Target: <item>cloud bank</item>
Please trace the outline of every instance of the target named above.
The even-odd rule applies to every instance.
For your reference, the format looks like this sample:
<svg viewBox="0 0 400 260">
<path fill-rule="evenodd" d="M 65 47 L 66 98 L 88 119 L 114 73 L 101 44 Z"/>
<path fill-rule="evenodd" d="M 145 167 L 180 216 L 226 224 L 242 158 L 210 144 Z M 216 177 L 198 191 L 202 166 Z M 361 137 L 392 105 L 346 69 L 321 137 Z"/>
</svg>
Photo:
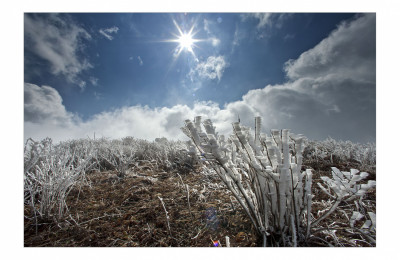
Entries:
<svg viewBox="0 0 400 260">
<path fill-rule="evenodd" d="M 243 124 L 254 126 L 254 116 L 263 116 L 262 130 L 266 132 L 273 128 L 281 129 L 286 128 L 291 129 L 294 133 L 303 134 L 311 139 L 324 139 L 330 136 L 336 139 L 349 140 L 357 142 L 375 141 L 376 131 L 376 54 L 375 33 L 376 23 L 374 14 L 366 14 L 348 22 L 343 23 L 325 39 L 311 49 L 300 55 L 297 59 L 286 62 L 284 66 L 288 81 L 280 85 L 268 85 L 264 88 L 251 90 L 239 100 L 222 106 L 212 102 L 197 102 L 193 106 L 177 105 L 171 107 L 151 108 L 144 106 L 123 107 L 112 111 L 106 111 L 84 121 L 66 110 L 57 91 L 49 86 L 41 86 L 25 83 L 25 138 L 31 137 L 37 139 L 49 136 L 57 141 L 72 138 L 82 138 L 93 135 L 114 138 L 129 136 L 151 140 L 155 138 L 164 136 L 170 139 L 186 139 L 180 130 L 185 119 L 192 119 L 198 115 L 211 119 L 220 133 L 230 133 L 232 124 L 239 116 Z M 226 65 L 217 57 L 210 58 L 199 64 L 194 72 L 197 76 L 212 79 L 220 78 Z"/>
</svg>

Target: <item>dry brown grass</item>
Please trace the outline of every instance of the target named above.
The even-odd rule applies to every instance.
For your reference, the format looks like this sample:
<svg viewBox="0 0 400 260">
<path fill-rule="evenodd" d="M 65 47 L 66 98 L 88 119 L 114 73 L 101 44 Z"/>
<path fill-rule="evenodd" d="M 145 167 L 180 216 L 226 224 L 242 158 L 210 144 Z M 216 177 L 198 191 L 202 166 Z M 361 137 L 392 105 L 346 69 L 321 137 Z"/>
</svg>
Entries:
<svg viewBox="0 0 400 260">
<path fill-rule="evenodd" d="M 160 247 L 164 246 L 181 247 L 213 247 L 212 240 L 219 240 L 225 247 L 225 236 L 229 236 L 231 247 L 253 247 L 262 245 L 262 238 L 257 235 L 249 219 L 236 201 L 215 177 L 205 176 L 196 171 L 179 175 L 175 172 L 154 171 L 143 166 L 143 171 L 129 174 L 123 180 L 115 177 L 116 172 L 94 172 L 87 175 L 92 186 L 75 187 L 68 196 L 67 203 L 69 211 L 63 220 L 47 219 L 39 219 L 37 224 L 29 208 L 25 206 L 24 247 Z M 330 244 L 334 246 L 374 246 L 373 244 L 364 242 L 365 238 L 356 233 L 349 232 L 346 214 L 350 217 L 355 205 L 342 203 L 339 210 L 322 222 L 319 228 L 313 230 L 314 238 L 298 246 L 326 246 Z M 318 211 L 324 210 L 323 202 L 329 200 L 315 185 L 321 176 L 330 174 L 329 166 L 321 163 L 317 166 L 307 163 L 314 166 L 313 187 L 315 196 L 311 214 L 318 217 Z M 375 191 L 370 191 L 365 198 L 369 210 L 375 212 Z M 162 197 L 169 217 L 171 235 L 168 229 L 165 211 L 158 197 Z M 190 212 L 188 205 L 186 188 L 182 185 L 182 181 L 189 186 Z M 339 169 L 348 170 L 347 165 L 336 165 Z M 335 237 L 329 234 L 334 231 Z"/>
</svg>

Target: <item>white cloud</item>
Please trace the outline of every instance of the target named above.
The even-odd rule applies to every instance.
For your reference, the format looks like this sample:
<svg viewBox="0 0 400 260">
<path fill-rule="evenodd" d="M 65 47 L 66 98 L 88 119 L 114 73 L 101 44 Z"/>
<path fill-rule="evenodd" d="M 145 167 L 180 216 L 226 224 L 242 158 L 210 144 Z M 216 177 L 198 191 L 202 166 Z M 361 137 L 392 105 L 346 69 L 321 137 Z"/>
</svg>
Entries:
<svg viewBox="0 0 400 260">
<path fill-rule="evenodd" d="M 71 113 L 67 112 L 63 104 L 62 103 L 62 99 L 57 90 L 53 88 L 48 86 L 44 86 L 40 87 L 34 84 L 24 83 L 24 121 L 27 122 L 37 123 L 40 124 L 44 122 L 60 125 L 72 122 L 73 116 Z"/>
<path fill-rule="evenodd" d="M 245 14 L 241 14 L 240 16 L 242 21 L 245 21 L 249 19 L 253 19 L 257 20 L 258 23 L 256 27 L 260 30 L 266 27 L 270 27 L 274 26 L 278 28 L 280 28 L 283 26 L 283 22 L 287 19 L 293 15 L 290 13 L 279 13 L 281 14 L 275 13 L 247 13 Z"/>
<path fill-rule="evenodd" d="M 87 84 L 86 81 L 80 80 L 78 83 L 78 85 L 81 89 L 83 91 L 86 87 Z"/>
<path fill-rule="evenodd" d="M 262 116 L 264 133 L 274 128 L 281 129 L 286 128 L 312 139 L 324 139 L 330 136 L 336 139 L 349 139 L 359 142 L 375 141 L 376 104 L 375 75 L 375 14 L 368 14 L 350 22 L 342 24 L 322 42 L 285 66 L 290 81 L 280 85 L 269 85 L 261 89 L 254 89 L 245 94 L 241 100 L 226 104 L 221 108 L 218 104 L 211 102 L 197 102 L 191 107 L 184 105 L 176 105 L 171 107 L 151 108 L 144 106 L 123 107 L 119 109 L 98 114 L 84 122 L 75 118 L 67 112 L 57 91 L 49 87 L 40 87 L 30 84 L 25 85 L 25 110 L 25 137 L 42 138 L 49 136 L 57 140 L 64 140 L 68 138 L 79 138 L 93 135 L 120 138 L 128 135 L 151 140 L 157 137 L 165 136 L 170 139 L 188 139 L 179 131 L 185 119 L 192 119 L 198 115 L 212 119 L 219 133 L 227 134 L 231 132 L 231 125 L 239 116 L 243 124 L 253 126 L 255 116 Z M 221 78 L 224 66 L 221 58 L 212 56 L 205 62 L 199 64 L 196 73 L 210 79 Z M 217 66 L 221 66 L 219 75 L 218 73 Z M 59 122 L 65 122 L 62 127 Z"/>
<path fill-rule="evenodd" d="M 139 64 L 141 66 L 143 66 L 143 61 L 141 57 L 140 56 L 136 57 L 138 58 Z"/>
<path fill-rule="evenodd" d="M 212 22 L 206 19 L 203 19 L 204 26 L 203 29 L 209 34 L 213 33 L 211 31 L 210 25 L 212 24 Z"/>
<path fill-rule="evenodd" d="M 93 65 L 79 53 L 84 47 L 81 40 L 90 40 L 91 36 L 88 32 L 66 16 L 62 16 L 58 14 L 24 14 L 25 51 L 26 50 L 49 62 L 52 74 L 57 75 L 64 75 L 68 81 L 79 85 L 82 81 L 79 77 L 80 73 L 93 67 Z"/>
<path fill-rule="evenodd" d="M 104 96 L 100 93 L 95 91 L 94 93 L 93 93 L 96 100 L 101 100 L 103 97 Z"/>
<path fill-rule="evenodd" d="M 271 26 L 272 24 L 272 13 L 249 13 L 247 14 L 242 14 L 241 16 L 241 20 L 244 21 L 248 19 L 254 19 L 258 20 L 257 28 L 260 29 L 264 28 L 266 26 Z"/>
<path fill-rule="evenodd" d="M 208 102 L 201 102 L 197 103 L 191 108 L 185 105 L 176 105 L 172 107 L 154 108 L 152 109 L 146 106 L 138 106 L 124 107 L 111 111 L 103 112 L 95 115 L 87 121 L 81 120 L 78 116 L 66 111 L 65 107 L 62 103 L 62 98 L 54 88 L 47 86 L 40 87 L 29 83 L 25 83 L 24 128 L 25 138 L 31 138 L 38 140 L 49 137 L 56 141 L 93 136 L 93 132 L 99 137 L 121 138 L 127 136 L 151 140 L 157 137 L 166 137 L 170 139 L 186 139 L 180 128 L 183 124 L 185 119 L 193 119 L 195 116 L 200 115 L 214 119 L 219 130 L 229 128 L 231 119 L 228 112 L 220 109 L 216 103 Z"/>
<path fill-rule="evenodd" d="M 201 79 L 210 79 L 212 80 L 218 78 L 219 81 L 221 79 L 225 69 L 229 64 L 226 62 L 223 56 L 209 56 L 205 62 L 201 62 L 197 64 L 195 68 L 190 71 L 190 76 L 192 77 L 197 76 Z"/>
<path fill-rule="evenodd" d="M 342 77 L 366 80 L 369 82 L 375 82 L 376 28 L 374 14 L 370 14 L 359 17 L 356 21 L 348 23 L 343 23 L 325 39 L 321 41 L 318 45 L 300 55 L 298 59 L 288 61 L 285 66 L 285 70 L 289 78 L 293 80 L 304 77 L 311 77 L 316 78 L 329 75 L 341 75 Z"/>
<path fill-rule="evenodd" d="M 283 39 L 285 40 L 283 41 L 288 41 L 294 39 L 295 38 L 295 34 L 286 34 Z"/>
<path fill-rule="evenodd" d="M 110 34 L 114 33 L 118 33 L 119 28 L 115 26 L 114 26 L 110 28 L 103 28 L 99 30 L 99 33 L 106 37 L 109 40 L 113 40 L 113 36 Z"/>
<path fill-rule="evenodd" d="M 276 28 L 280 29 L 288 18 L 292 16 L 292 14 L 290 13 L 247 13 L 245 14 L 241 14 L 240 17 L 242 22 L 244 22 L 250 20 L 255 20 L 257 23 L 255 30 L 255 34 L 259 40 L 263 38 L 268 37 L 269 33 L 272 28 Z M 248 28 L 245 29 L 248 30 Z"/>
<path fill-rule="evenodd" d="M 235 30 L 232 41 L 232 45 L 231 54 L 235 51 L 236 47 L 238 47 L 239 46 L 241 41 L 246 38 L 247 32 L 244 30 L 240 28 L 238 24 L 235 25 Z"/>
<path fill-rule="evenodd" d="M 210 39 L 210 40 L 213 46 L 215 47 L 219 45 L 220 44 L 220 40 L 217 38 L 213 37 L 211 38 Z"/>
<path fill-rule="evenodd" d="M 220 39 L 216 37 L 216 33 L 214 30 L 215 22 L 205 19 L 203 20 L 204 26 L 203 30 L 204 29 L 207 32 L 208 38 L 207 40 L 215 47 L 216 47 L 220 44 L 221 40 Z"/>
<path fill-rule="evenodd" d="M 255 110 L 261 113 L 269 128 L 288 128 L 314 138 L 324 138 L 329 135 L 338 139 L 350 138 L 362 142 L 374 140 L 376 133 L 375 125 L 376 119 L 376 73 L 375 14 L 366 14 L 352 21 L 343 23 L 325 39 L 313 48 L 301 54 L 299 58 L 286 63 L 285 68 L 289 81 L 284 85 L 267 86 L 263 89 L 253 90 L 247 93 L 243 98 L 244 102 L 251 105 Z"/>
<path fill-rule="evenodd" d="M 94 86 L 97 86 L 98 85 L 98 81 L 99 79 L 95 77 L 91 76 L 89 79 L 90 83 Z"/>
</svg>

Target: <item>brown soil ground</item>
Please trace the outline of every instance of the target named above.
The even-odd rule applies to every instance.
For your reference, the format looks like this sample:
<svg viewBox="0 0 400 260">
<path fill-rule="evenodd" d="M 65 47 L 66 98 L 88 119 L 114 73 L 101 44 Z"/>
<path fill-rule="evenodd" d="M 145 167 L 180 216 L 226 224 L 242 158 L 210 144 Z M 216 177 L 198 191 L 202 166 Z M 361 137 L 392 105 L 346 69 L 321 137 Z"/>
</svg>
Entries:
<svg viewBox="0 0 400 260">
<path fill-rule="evenodd" d="M 77 186 L 71 191 L 67 199 L 68 211 L 64 219 L 60 220 L 50 219 L 40 219 L 36 221 L 29 208 L 25 207 L 24 236 L 24 247 L 30 247 L 194 247 L 213 247 L 213 241 L 220 241 L 221 246 L 226 246 L 225 239 L 227 235 L 230 239 L 231 247 L 258 247 L 262 245 L 262 240 L 255 231 L 246 215 L 235 200 L 223 186 L 218 179 L 195 172 L 185 173 L 157 171 L 148 169 L 143 171 L 129 174 L 123 179 L 116 178 L 115 172 L 94 172 L 87 174 L 88 184 Z M 299 246 L 327 246 L 321 240 L 335 243 L 326 233 L 333 222 L 340 223 L 348 223 L 343 213 L 338 212 L 320 224 L 327 229 L 315 232 L 315 239 L 311 240 L 309 244 Z M 356 242 L 360 236 L 346 232 L 344 224 L 343 230 L 339 229 L 336 233 L 340 244 L 344 246 L 355 246 L 347 242 L 354 238 L 357 246 L 371 246 L 362 242 Z M 318 210 L 324 210 L 323 204 L 315 204 L 312 211 L 314 215 L 318 215 Z M 351 215 L 353 205 L 343 205 L 343 211 Z M 313 201 L 318 201 L 326 199 L 323 194 L 318 193 Z M 375 193 L 373 192 L 367 196 L 367 201 L 375 201 Z M 187 195 L 186 184 L 189 188 L 189 204 Z M 323 173 L 319 170 L 315 177 L 318 178 Z M 165 210 L 162 204 L 160 197 L 165 205 Z M 374 202 L 371 207 L 375 208 Z"/>
</svg>

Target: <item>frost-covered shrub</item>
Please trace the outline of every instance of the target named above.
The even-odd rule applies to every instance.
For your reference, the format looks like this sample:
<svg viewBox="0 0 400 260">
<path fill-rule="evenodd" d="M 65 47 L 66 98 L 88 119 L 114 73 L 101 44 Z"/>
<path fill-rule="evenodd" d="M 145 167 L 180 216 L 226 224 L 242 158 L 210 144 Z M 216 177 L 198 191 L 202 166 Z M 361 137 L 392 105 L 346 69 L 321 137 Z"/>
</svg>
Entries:
<svg viewBox="0 0 400 260">
<path fill-rule="evenodd" d="M 68 194 L 77 181 L 85 177 L 85 172 L 92 166 L 91 157 L 92 150 L 88 150 L 84 153 L 77 148 L 72 148 L 68 147 L 64 144 L 53 145 L 51 139 L 47 138 L 40 142 L 36 142 L 31 139 L 28 140 L 25 146 L 24 167 L 24 202 L 31 207 L 34 214 L 46 218 L 53 216 L 60 219 L 64 214 L 66 208 L 67 208 L 65 200 Z"/>
<path fill-rule="evenodd" d="M 267 236 L 272 235 L 276 241 L 282 240 L 283 245 L 287 243 L 296 246 L 298 238 L 304 239 L 310 222 L 311 196 L 311 187 L 312 175 L 311 170 L 301 171 L 302 159 L 302 153 L 304 148 L 302 136 L 293 134 L 286 130 L 272 130 L 270 136 L 260 133 L 261 118 L 256 117 L 256 128 L 254 132 L 237 122 L 233 124 L 233 134 L 227 139 L 215 132 L 215 128 L 210 120 L 205 120 L 203 124 L 205 133 L 201 124 L 201 117 L 196 117 L 195 121 L 186 120 L 183 132 L 191 138 L 194 146 L 198 149 L 200 160 L 204 160 L 205 164 L 204 171 L 215 172 L 226 185 L 241 205 L 258 231 L 264 238 L 264 245 L 267 241 Z"/>
<path fill-rule="evenodd" d="M 315 220 L 311 213 L 312 199 L 312 172 L 310 168 L 302 172 L 303 154 L 305 146 L 305 137 L 291 133 L 287 130 L 271 130 L 271 135 L 261 134 L 261 117 L 256 117 L 254 131 L 238 122 L 233 123 L 233 133 L 227 138 L 223 135 L 219 135 L 209 119 L 202 121 L 201 117 L 196 117 L 194 121 L 186 120 L 182 130 L 192 141 L 188 147 L 188 153 L 198 161 L 203 163 L 203 173 L 218 175 L 240 204 L 259 233 L 264 239 L 264 247 L 268 242 L 272 245 L 284 245 L 295 246 L 300 242 L 305 242 L 319 222 L 333 212 L 340 202 L 362 197 L 367 189 L 375 186 L 374 181 L 367 184 L 357 184 L 368 174 L 364 173 L 358 174 L 358 170 L 352 170 L 348 173 L 339 174 L 337 168 L 333 169 L 333 179 L 327 178 L 322 178 L 329 189 L 326 189 L 319 185 L 335 202 L 325 215 Z M 334 190 L 334 194 L 329 193 Z"/>
</svg>

